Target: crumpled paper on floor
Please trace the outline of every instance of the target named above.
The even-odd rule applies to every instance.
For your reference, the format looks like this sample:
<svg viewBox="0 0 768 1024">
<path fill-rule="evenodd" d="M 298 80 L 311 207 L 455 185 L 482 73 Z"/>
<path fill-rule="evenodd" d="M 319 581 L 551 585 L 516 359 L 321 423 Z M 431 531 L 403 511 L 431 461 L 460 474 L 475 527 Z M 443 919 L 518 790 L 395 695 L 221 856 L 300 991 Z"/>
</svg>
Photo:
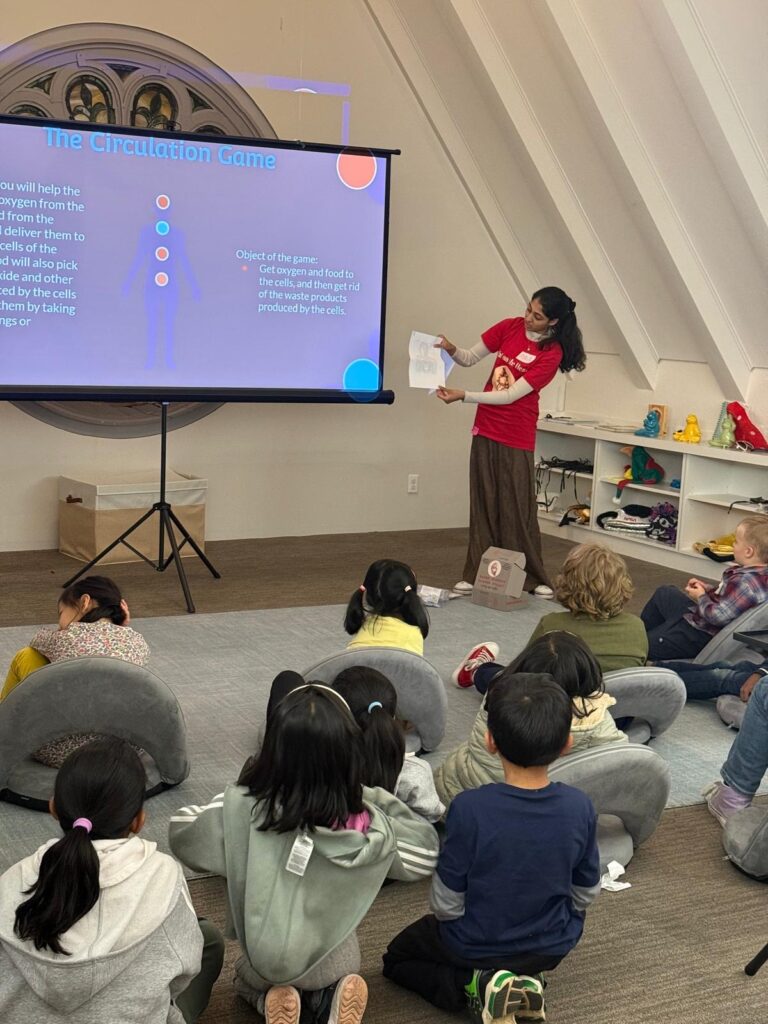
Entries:
<svg viewBox="0 0 768 1024">
<path fill-rule="evenodd" d="M 618 861 L 612 861 L 607 864 L 606 871 L 601 878 L 601 889 L 611 892 L 617 892 L 631 887 L 631 883 L 618 881 L 618 880 L 625 872 L 625 868 Z"/>
</svg>

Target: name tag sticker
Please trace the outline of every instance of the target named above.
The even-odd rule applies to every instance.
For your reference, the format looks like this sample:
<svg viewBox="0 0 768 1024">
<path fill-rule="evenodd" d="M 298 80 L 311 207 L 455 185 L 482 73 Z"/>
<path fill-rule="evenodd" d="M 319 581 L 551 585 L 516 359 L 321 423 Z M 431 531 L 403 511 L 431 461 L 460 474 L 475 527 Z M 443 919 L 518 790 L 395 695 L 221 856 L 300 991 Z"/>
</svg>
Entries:
<svg viewBox="0 0 768 1024">
<path fill-rule="evenodd" d="M 531 363 L 535 361 L 537 357 L 537 353 L 531 353 L 523 351 L 517 354 L 517 358 L 520 362 L 527 363 Z"/>
<path fill-rule="evenodd" d="M 314 848 L 314 842 L 306 833 L 301 833 L 296 838 L 292 846 L 285 866 L 287 871 L 301 877 L 304 875 Z"/>
</svg>

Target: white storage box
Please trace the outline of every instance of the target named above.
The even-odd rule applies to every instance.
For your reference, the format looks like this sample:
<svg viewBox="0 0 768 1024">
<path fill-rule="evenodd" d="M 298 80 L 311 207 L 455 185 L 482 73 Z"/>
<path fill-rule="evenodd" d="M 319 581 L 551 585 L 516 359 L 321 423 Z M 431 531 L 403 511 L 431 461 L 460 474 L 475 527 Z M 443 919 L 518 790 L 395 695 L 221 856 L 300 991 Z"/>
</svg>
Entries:
<svg viewBox="0 0 768 1024">
<path fill-rule="evenodd" d="M 138 519 L 159 500 L 159 474 L 156 470 L 115 474 L 101 473 L 89 479 L 59 478 L 59 551 L 83 561 L 90 561 Z M 171 505 L 174 513 L 200 547 L 204 549 L 207 480 L 168 470 L 166 480 L 166 499 Z M 149 558 L 156 559 L 158 555 L 159 515 L 153 515 L 127 538 L 129 543 Z M 104 563 L 137 561 L 140 557 L 120 543 L 103 559 Z M 194 551 L 188 543 L 181 550 L 182 556 L 194 556 Z M 165 555 L 170 554 L 170 547 L 166 538 Z M 177 534 L 178 543 L 183 539 Z"/>
</svg>

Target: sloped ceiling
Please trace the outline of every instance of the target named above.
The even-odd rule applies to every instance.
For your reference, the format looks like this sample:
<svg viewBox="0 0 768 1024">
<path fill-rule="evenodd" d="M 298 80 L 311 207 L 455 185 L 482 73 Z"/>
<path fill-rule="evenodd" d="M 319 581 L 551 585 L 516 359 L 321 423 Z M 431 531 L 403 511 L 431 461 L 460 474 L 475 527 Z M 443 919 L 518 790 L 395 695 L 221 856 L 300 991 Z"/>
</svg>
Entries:
<svg viewBox="0 0 768 1024">
<path fill-rule="evenodd" d="M 618 352 L 637 388 L 653 388 L 660 360 L 707 363 L 725 394 L 745 396 L 752 369 L 768 366 L 768 60 L 768 10 L 763 0 L 452 0 L 365 0 L 369 11 L 509 269 L 511 284 L 523 297 L 539 284 L 559 283 L 577 298 L 589 351 Z"/>
</svg>

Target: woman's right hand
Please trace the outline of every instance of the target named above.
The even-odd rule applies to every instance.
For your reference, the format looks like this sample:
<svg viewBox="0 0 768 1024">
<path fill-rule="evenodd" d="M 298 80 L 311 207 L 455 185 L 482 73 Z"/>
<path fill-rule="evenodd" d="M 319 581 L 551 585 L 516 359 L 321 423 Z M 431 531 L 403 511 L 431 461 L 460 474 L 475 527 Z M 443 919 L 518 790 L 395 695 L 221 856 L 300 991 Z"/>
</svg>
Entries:
<svg viewBox="0 0 768 1024">
<path fill-rule="evenodd" d="M 120 606 L 125 615 L 122 625 L 127 626 L 130 624 L 131 618 L 129 608 L 125 599 L 121 599 Z"/>
<path fill-rule="evenodd" d="M 457 347 L 441 334 L 438 338 L 439 340 L 435 343 L 433 347 L 445 350 L 451 357 L 455 354 Z"/>
</svg>

